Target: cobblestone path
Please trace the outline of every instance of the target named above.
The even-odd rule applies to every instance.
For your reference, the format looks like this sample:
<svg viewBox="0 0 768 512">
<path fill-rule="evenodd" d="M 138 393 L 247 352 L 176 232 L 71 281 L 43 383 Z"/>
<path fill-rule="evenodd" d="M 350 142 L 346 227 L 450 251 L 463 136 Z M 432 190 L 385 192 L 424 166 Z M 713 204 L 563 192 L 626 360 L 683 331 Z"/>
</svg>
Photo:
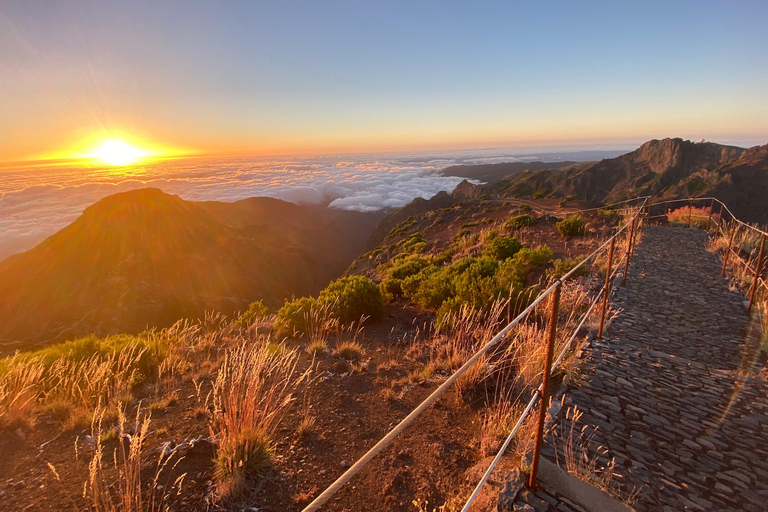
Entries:
<svg viewBox="0 0 768 512">
<path fill-rule="evenodd" d="M 706 234 L 698 229 L 646 227 L 631 264 L 626 288 L 619 289 L 613 302 L 621 310 L 607 330 L 603 340 L 594 340 L 584 348 L 573 381 L 569 382 L 558 431 L 563 432 L 571 427 L 563 412 L 574 404 L 583 413 L 574 430 L 595 431 L 591 446 L 602 445 L 608 452 L 602 463 L 614 457 L 624 490 L 639 489 L 633 504 L 638 511 L 723 510 L 768 511 L 768 382 L 753 371 L 756 336 L 745 313 L 744 297 L 728 288 L 727 281 L 719 276 L 721 259 L 705 250 Z M 551 447 L 544 452 L 550 459 L 555 454 Z M 563 442 L 554 441 L 560 452 Z"/>
</svg>

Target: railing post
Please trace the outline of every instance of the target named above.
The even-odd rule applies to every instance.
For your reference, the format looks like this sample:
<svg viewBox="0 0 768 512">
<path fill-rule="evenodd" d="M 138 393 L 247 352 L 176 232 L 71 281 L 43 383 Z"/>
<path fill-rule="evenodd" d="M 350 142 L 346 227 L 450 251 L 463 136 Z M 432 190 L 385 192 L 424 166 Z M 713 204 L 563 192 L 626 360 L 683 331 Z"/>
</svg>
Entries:
<svg viewBox="0 0 768 512">
<path fill-rule="evenodd" d="M 633 219 L 631 230 L 629 234 L 628 245 L 626 255 L 625 269 L 623 274 L 621 286 L 624 287 L 626 284 L 626 280 L 628 272 L 628 267 L 630 262 L 635 230 L 635 219 Z"/>
<path fill-rule="evenodd" d="M 606 314 L 607 302 L 611 284 L 610 279 L 612 271 L 612 263 L 616 237 L 614 236 L 611 240 L 611 244 L 609 249 L 609 253 L 606 274 L 605 287 L 604 285 L 603 294 L 604 292 L 601 308 L 601 317 L 598 332 L 598 339 L 602 339 L 602 333 Z"/>
<path fill-rule="evenodd" d="M 689 207 L 688 224 L 688 228 L 692 227 L 691 226 L 692 205 L 692 199 L 689 199 Z"/>
<path fill-rule="evenodd" d="M 528 487 L 534 489 L 538 487 L 537 474 L 540 454 L 543 444 L 543 431 L 545 416 L 547 411 L 549 399 L 548 391 L 557 325 L 558 314 L 562 283 L 559 280 L 552 297 L 550 301 L 550 313 L 547 342 L 545 366 L 543 376 L 541 397 L 540 398 L 540 410 L 538 418 L 535 443 L 531 466 L 531 471 L 529 476 Z"/>
<path fill-rule="evenodd" d="M 710 206 L 708 219 L 706 227 L 706 231 L 707 233 L 709 232 L 710 224 L 712 216 L 712 212 L 714 205 L 714 197 L 711 201 L 711 205 Z"/>
<path fill-rule="evenodd" d="M 747 310 L 747 314 L 750 315 L 758 282 L 761 274 L 761 270 L 765 246 L 766 235 L 764 233 L 761 238 L 761 244 L 754 276 L 752 285 L 751 287 L 749 304 Z"/>
<path fill-rule="evenodd" d="M 724 276 L 726 268 L 730 255 L 735 233 L 736 232 L 737 224 L 735 217 L 732 221 L 732 228 L 728 246 L 727 250 L 725 254 L 722 268 L 721 272 L 721 276 Z"/>
<path fill-rule="evenodd" d="M 723 205 L 724 204 L 720 203 L 720 207 L 718 217 L 717 232 L 716 230 L 715 238 L 720 235 L 722 220 Z"/>
</svg>

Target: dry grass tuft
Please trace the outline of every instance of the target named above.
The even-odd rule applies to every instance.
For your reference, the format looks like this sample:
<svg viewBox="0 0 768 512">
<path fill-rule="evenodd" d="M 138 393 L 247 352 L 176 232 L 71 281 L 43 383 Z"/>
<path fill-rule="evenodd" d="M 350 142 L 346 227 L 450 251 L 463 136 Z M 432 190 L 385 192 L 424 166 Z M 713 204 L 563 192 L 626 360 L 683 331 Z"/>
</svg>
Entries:
<svg viewBox="0 0 768 512">
<path fill-rule="evenodd" d="M 218 451 L 216 457 L 216 476 L 218 491 L 221 497 L 231 498 L 243 491 L 249 480 L 253 480 L 261 469 L 270 463 L 272 456 L 272 435 L 285 414 L 293 398 L 292 393 L 308 374 L 297 375 L 296 368 L 298 352 L 284 347 L 279 351 L 272 349 L 266 342 L 254 345 L 242 345 L 230 350 L 226 355 L 213 387 L 214 410 L 211 429 L 218 441 Z"/>
<path fill-rule="evenodd" d="M 105 457 L 105 443 L 108 439 L 102 433 L 102 422 L 104 418 L 104 410 L 99 407 L 93 415 L 92 434 L 95 443 L 94 453 L 88 465 L 89 476 L 84 488 L 84 495 L 92 511 L 99 512 L 135 511 L 159 512 L 167 509 L 169 502 L 179 491 L 185 474 L 170 482 L 172 471 L 168 471 L 171 458 L 162 452 L 156 462 L 156 467 L 153 479 L 147 486 L 143 485 L 141 480 L 142 452 L 148 433 L 150 422 L 149 415 L 142 417 L 139 411 L 131 428 L 127 424 L 124 408 L 118 406 L 118 425 L 108 436 L 119 441 L 111 457 Z M 58 476 L 54 467 L 50 467 L 58 481 Z M 168 480 L 160 483 L 161 476 Z"/>
</svg>

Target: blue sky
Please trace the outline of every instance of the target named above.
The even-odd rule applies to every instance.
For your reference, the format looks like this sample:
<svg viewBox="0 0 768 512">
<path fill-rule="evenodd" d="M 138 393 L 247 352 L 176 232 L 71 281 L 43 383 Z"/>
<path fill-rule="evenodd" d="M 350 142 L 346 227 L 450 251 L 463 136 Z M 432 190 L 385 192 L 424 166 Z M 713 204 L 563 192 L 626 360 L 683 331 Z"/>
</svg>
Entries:
<svg viewBox="0 0 768 512">
<path fill-rule="evenodd" d="M 0 11 L 0 161 L 66 152 L 112 134 L 152 145 L 203 152 L 272 153 L 384 150 L 528 144 L 635 142 L 668 136 L 750 143 L 768 143 L 768 3 L 732 1 L 666 2 L 408 2 L 144 2 L 2 1 Z"/>
</svg>

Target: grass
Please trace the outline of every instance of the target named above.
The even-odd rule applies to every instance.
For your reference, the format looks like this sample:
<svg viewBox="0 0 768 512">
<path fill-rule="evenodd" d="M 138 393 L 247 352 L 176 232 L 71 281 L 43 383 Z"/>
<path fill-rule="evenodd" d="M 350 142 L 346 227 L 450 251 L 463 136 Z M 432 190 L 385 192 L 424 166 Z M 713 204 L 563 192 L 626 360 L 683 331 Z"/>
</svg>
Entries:
<svg viewBox="0 0 768 512">
<path fill-rule="evenodd" d="M 142 452 L 145 446 L 151 420 L 149 415 L 143 416 L 138 411 L 133 425 L 128 424 L 124 408 L 118 407 L 117 428 L 112 428 L 102 435 L 102 425 L 105 411 L 97 408 L 92 419 L 92 436 L 95 441 L 94 452 L 88 464 L 88 478 L 83 487 L 83 495 L 87 502 L 90 510 L 97 512 L 116 512 L 120 511 L 157 512 L 167 510 L 169 503 L 180 490 L 185 473 L 172 480 L 172 472 L 171 457 L 161 453 L 155 463 L 155 471 L 152 480 L 146 485 L 142 484 L 141 476 L 143 461 Z M 129 432 L 133 433 L 123 442 L 119 442 L 111 454 L 106 453 L 105 442 L 120 440 Z M 61 482 L 55 466 L 48 465 L 57 481 Z"/>
<path fill-rule="evenodd" d="M 218 441 L 216 457 L 216 482 L 219 495 L 225 498 L 233 498 L 240 494 L 250 482 L 256 479 L 260 471 L 271 463 L 273 452 L 272 436 L 285 415 L 293 398 L 293 392 L 308 375 L 295 372 L 299 352 L 285 348 L 280 351 L 270 350 L 265 339 L 260 343 L 239 345 L 227 352 L 213 387 L 213 400 L 214 408 L 211 429 Z"/>
<path fill-rule="evenodd" d="M 353 341 L 342 341 L 341 343 L 337 344 L 334 351 L 336 355 L 348 361 L 358 360 L 362 357 L 363 353 L 362 345 L 360 343 Z"/>
<path fill-rule="evenodd" d="M 690 222 L 691 227 L 702 228 L 706 228 L 708 219 L 710 218 L 710 207 L 705 207 L 699 208 L 692 206 L 684 206 L 677 209 L 668 211 L 666 214 L 667 220 L 671 226 L 688 226 Z M 719 214 L 711 214 L 710 229 L 718 224 Z"/>
</svg>

